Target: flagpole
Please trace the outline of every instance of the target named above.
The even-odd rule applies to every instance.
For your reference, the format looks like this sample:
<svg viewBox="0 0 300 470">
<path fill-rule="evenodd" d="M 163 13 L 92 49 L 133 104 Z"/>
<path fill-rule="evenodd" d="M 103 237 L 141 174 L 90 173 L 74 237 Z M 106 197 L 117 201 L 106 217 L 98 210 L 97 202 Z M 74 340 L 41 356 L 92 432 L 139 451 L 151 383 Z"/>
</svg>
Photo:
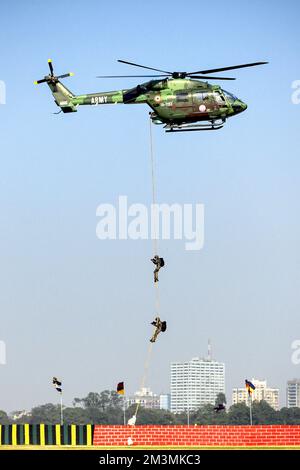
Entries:
<svg viewBox="0 0 300 470">
<path fill-rule="evenodd" d="M 250 423 L 251 427 L 253 423 L 252 416 L 252 394 L 256 387 L 255 386 L 252 382 L 251 382 L 246 379 L 245 378 L 245 383 L 246 389 L 248 392 L 248 399 L 250 418 Z"/>
<path fill-rule="evenodd" d="M 125 391 L 124 382 L 119 382 L 117 385 L 116 391 L 120 400 L 121 400 L 120 394 L 121 395 L 123 395 L 123 424 L 126 425 L 126 398 Z M 121 405 L 120 401 L 119 404 Z"/>
<path fill-rule="evenodd" d="M 189 427 L 190 423 L 190 378 L 189 369 L 188 371 L 188 381 L 187 398 L 187 424 Z"/>
<path fill-rule="evenodd" d="M 62 392 L 59 394 L 61 395 L 60 398 L 60 423 L 62 427 L 63 425 L 63 401 Z"/>
<path fill-rule="evenodd" d="M 126 398 L 124 393 L 123 400 L 123 422 L 125 426 L 126 424 Z"/>
</svg>

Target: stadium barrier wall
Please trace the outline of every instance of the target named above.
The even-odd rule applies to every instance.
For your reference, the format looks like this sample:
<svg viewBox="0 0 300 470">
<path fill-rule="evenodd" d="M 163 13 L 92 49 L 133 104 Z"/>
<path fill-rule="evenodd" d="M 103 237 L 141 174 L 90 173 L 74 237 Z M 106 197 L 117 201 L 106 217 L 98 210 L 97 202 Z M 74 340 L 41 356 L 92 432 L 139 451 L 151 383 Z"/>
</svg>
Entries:
<svg viewBox="0 0 300 470">
<path fill-rule="evenodd" d="M 176 446 L 183 448 L 188 446 L 193 447 L 284 447 L 300 447 L 300 425 L 255 425 L 251 426 L 205 425 L 190 426 L 182 425 L 173 425 L 175 426 L 164 425 L 117 426 L 95 425 L 94 432 L 93 445 L 98 446 L 127 446 L 129 436 L 133 442 L 132 446 L 145 446 L 148 448 L 160 446 Z"/>
<path fill-rule="evenodd" d="M 43 446 L 48 445 L 55 445 L 59 446 L 63 445 L 74 446 L 78 445 L 87 446 L 91 446 L 93 438 L 93 425 L 52 425 L 38 424 L 34 425 L 26 424 L 13 424 L 9 425 L 0 425 L 0 445 L 11 445 L 15 446 L 20 445 L 39 445 Z"/>
<path fill-rule="evenodd" d="M 178 425 L 173 426 L 161 425 L 124 426 L 114 425 L 45 425 L 14 424 L 10 425 L 0 425 L 0 446 L 34 445 L 39 446 L 55 445 L 60 446 L 66 445 L 71 446 L 100 446 L 105 447 L 128 446 L 128 438 L 132 438 L 133 446 L 144 446 L 148 448 L 161 446 L 166 447 L 196 447 L 200 448 L 219 447 L 300 447 L 300 426 L 294 425 L 227 426 L 203 425 L 194 426 Z"/>
</svg>

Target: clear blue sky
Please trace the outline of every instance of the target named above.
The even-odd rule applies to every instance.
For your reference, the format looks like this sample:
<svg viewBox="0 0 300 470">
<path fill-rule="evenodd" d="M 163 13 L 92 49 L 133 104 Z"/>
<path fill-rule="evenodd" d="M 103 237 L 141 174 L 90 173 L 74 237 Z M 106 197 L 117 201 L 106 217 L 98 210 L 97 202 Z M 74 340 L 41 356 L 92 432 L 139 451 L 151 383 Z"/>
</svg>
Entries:
<svg viewBox="0 0 300 470">
<path fill-rule="evenodd" d="M 35 87 L 32 82 L 47 73 L 47 58 L 52 57 L 57 73 L 76 72 L 64 82 L 75 94 L 130 87 L 138 83 L 133 79 L 99 81 L 96 75 L 137 73 L 136 69 L 115 62 L 119 58 L 170 70 L 194 70 L 262 60 L 270 61 L 269 65 L 234 72 L 237 81 L 223 86 L 248 104 L 248 110 L 217 132 L 166 135 L 160 127 L 155 128 L 158 192 L 159 202 L 205 204 L 205 246 L 201 252 L 186 252 L 181 241 L 162 242 L 160 248 L 168 264 L 161 276 L 162 315 L 169 323 L 168 331 L 155 346 L 148 384 L 157 393 L 169 391 L 169 365 L 172 360 L 185 360 L 206 354 L 208 337 L 212 340 L 214 357 L 226 363 L 227 395 L 231 402 L 231 387 L 242 386 L 245 378 L 266 378 L 271 386 L 280 387 L 281 401 L 284 405 L 286 380 L 300 375 L 300 367 L 291 363 L 291 342 L 300 337 L 299 292 L 300 183 L 299 142 L 300 107 L 291 103 L 291 83 L 300 77 L 299 38 L 299 5 L 297 1 L 275 2 L 215 1 L 211 4 L 197 1 L 110 2 L 88 1 L 1 1 L 0 59 L 0 80 L 6 81 L 7 105 L 0 105 L 1 139 L 0 203 L 1 223 L 0 309 L 1 315 L 0 338 L 7 344 L 7 366 L 0 366 L 0 409 L 12 410 L 57 400 L 49 380 L 54 374 L 64 379 L 66 403 L 74 397 L 116 386 L 117 381 L 124 380 L 128 392 L 134 392 L 139 386 L 154 311 L 150 241 L 99 241 L 96 237 L 96 208 L 101 202 L 115 203 L 119 195 L 127 195 L 130 202 L 150 203 L 151 188 L 148 146 L 148 107 L 138 106 L 86 107 L 71 115 L 53 115 L 57 109 L 46 85 Z"/>
</svg>

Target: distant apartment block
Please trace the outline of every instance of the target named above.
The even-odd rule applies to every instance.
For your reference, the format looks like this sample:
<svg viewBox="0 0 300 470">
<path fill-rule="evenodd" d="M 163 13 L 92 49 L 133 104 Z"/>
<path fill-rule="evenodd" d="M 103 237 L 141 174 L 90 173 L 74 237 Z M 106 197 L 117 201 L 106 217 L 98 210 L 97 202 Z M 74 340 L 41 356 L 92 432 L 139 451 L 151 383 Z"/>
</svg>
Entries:
<svg viewBox="0 0 300 470">
<path fill-rule="evenodd" d="M 160 409 L 167 410 L 169 411 L 171 407 L 171 398 L 170 394 L 161 394 L 159 398 L 160 398 Z"/>
<path fill-rule="evenodd" d="M 191 360 L 186 362 L 171 362 L 171 411 L 175 413 L 186 412 L 184 411 L 195 410 L 205 404 L 215 404 L 216 397 L 220 393 L 225 393 L 225 364 L 212 360 L 209 356 L 206 360 L 196 357 Z"/>
<path fill-rule="evenodd" d="M 252 394 L 252 401 L 260 401 L 265 400 L 270 406 L 276 410 L 279 410 L 279 389 L 275 388 L 271 388 L 267 387 L 267 382 L 264 380 L 258 380 L 253 378 L 251 381 L 255 387 L 255 389 Z M 248 404 L 248 393 L 245 387 L 241 388 L 234 388 L 232 394 L 232 404 L 243 403 Z"/>
<path fill-rule="evenodd" d="M 151 388 L 143 387 L 132 396 L 128 397 L 127 402 L 127 406 L 131 406 L 131 405 L 139 403 L 142 407 L 150 409 L 160 409 L 160 396 L 157 395 L 153 393 L 150 389 Z"/>
<path fill-rule="evenodd" d="M 294 380 L 290 380 L 287 382 L 286 399 L 286 404 L 288 408 L 296 407 L 300 407 L 300 379 L 292 379 Z"/>
</svg>

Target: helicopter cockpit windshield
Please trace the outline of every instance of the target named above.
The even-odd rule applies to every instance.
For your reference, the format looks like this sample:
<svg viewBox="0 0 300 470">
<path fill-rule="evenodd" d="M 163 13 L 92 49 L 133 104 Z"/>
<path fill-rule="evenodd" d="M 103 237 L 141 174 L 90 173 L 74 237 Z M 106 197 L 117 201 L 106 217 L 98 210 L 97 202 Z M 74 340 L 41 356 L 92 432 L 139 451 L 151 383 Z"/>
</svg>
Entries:
<svg viewBox="0 0 300 470">
<path fill-rule="evenodd" d="M 224 93 L 226 97 L 229 101 L 233 102 L 239 99 L 236 96 L 229 92 L 225 90 L 223 90 Z"/>
</svg>

